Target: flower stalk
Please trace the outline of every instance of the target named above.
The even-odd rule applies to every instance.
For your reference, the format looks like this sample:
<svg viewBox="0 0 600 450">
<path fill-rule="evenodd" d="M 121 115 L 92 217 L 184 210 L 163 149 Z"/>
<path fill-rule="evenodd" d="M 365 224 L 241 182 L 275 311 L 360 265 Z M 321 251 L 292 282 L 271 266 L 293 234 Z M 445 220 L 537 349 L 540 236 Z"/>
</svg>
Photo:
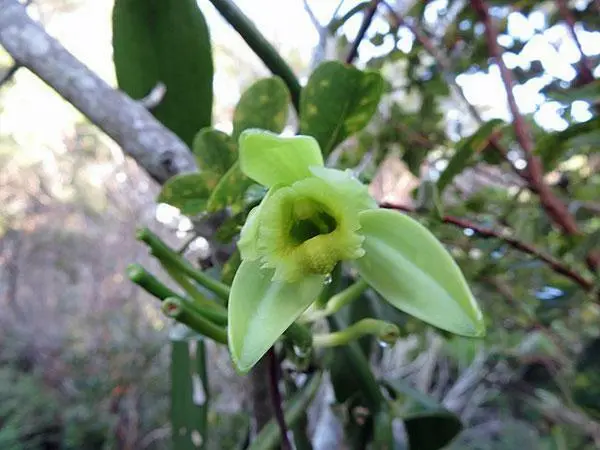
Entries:
<svg viewBox="0 0 600 450">
<path fill-rule="evenodd" d="M 395 343 L 400 334 L 399 328 L 395 325 L 386 321 L 369 318 L 365 318 L 353 324 L 342 330 L 324 334 L 317 334 L 313 336 L 313 343 L 314 347 L 332 347 L 343 346 L 364 336 L 373 335 L 381 342 L 388 345 Z"/>
<path fill-rule="evenodd" d="M 196 269 L 186 260 L 162 241 L 159 237 L 148 229 L 146 228 L 137 231 L 137 236 L 138 240 L 142 241 L 148 245 L 153 256 L 163 263 L 171 266 L 173 270 L 179 271 L 214 293 L 223 300 L 227 300 L 229 296 L 229 287 L 217 280 Z"/>
<path fill-rule="evenodd" d="M 213 322 L 217 325 L 223 326 L 227 326 L 227 312 L 225 308 L 204 298 L 204 302 L 199 303 L 189 299 L 183 298 L 169 288 L 161 282 L 153 275 L 147 271 L 139 264 L 131 264 L 127 270 L 129 279 L 150 294 L 158 298 L 162 301 L 169 297 L 178 299 L 187 303 L 198 313 L 207 319 Z M 196 289 L 196 295 L 201 295 Z"/>
<path fill-rule="evenodd" d="M 169 297 L 164 300 L 161 308 L 164 314 L 186 325 L 190 328 L 207 337 L 212 339 L 217 342 L 227 345 L 227 333 L 224 327 L 218 326 L 198 313 L 190 304 L 177 297 Z"/>
<path fill-rule="evenodd" d="M 332 296 L 326 304 L 325 309 L 319 310 L 309 309 L 301 318 L 301 322 L 313 322 L 324 318 L 337 312 L 345 306 L 358 299 L 364 291 L 368 288 L 368 284 L 364 280 L 360 279 L 342 291 Z"/>
</svg>

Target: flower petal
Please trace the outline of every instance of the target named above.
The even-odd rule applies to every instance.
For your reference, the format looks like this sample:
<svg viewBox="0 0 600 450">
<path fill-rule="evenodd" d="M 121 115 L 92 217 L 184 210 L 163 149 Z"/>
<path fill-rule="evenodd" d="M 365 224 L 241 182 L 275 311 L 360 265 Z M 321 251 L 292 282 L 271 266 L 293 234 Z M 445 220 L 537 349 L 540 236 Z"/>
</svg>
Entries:
<svg viewBox="0 0 600 450">
<path fill-rule="evenodd" d="M 237 369 L 243 373 L 249 371 L 286 330 L 316 299 L 323 287 L 324 277 L 319 275 L 306 276 L 302 281 L 291 283 L 272 281 L 273 271 L 261 269 L 257 261 L 243 261 L 236 274 L 232 285 L 228 308 L 228 342 L 233 361 Z"/>
<path fill-rule="evenodd" d="M 361 231 L 365 237 L 363 244 L 365 255 L 355 261 L 361 276 L 390 303 L 397 308 L 437 327 L 461 335 L 474 337 L 484 335 L 485 331 L 482 314 L 458 266 L 439 241 L 424 227 L 406 215 L 394 211 L 380 210 L 363 211 L 360 215 Z"/>
<path fill-rule="evenodd" d="M 277 185 L 270 188 L 260 203 L 250 211 L 244 224 L 240 232 L 240 237 L 237 244 L 242 259 L 254 260 L 260 257 L 258 245 L 260 228 L 260 216 L 264 206 L 268 200 L 281 186 Z"/>
<path fill-rule="evenodd" d="M 262 130 L 250 129 L 243 132 L 239 139 L 239 158 L 242 170 L 246 175 L 260 184 L 269 187 L 276 184 L 288 185 L 294 182 L 311 176 L 309 166 L 323 166 L 323 157 L 317 141 L 309 136 L 302 136 L 284 137 Z"/>
<path fill-rule="evenodd" d="M 309 168 L 314 176 L 326 182 L 329 186 L 340 194 L 345 199 L 345 203 L 351 206 L 358 211 L 377 208 L 377 203 L 369 194 L 367 186 L 362 183 L 355 177 L 350 169 L 344 171 L 318 166 Z"/>
</svg>

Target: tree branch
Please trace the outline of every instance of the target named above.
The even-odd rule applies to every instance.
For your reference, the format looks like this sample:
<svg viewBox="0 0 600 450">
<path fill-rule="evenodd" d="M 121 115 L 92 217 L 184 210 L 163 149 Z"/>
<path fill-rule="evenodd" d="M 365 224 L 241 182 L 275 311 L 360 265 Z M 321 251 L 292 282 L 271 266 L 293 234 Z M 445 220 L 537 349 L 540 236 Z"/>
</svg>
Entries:
<svg viewBox="0 0 600 450">
<path fill-rule="evenodd" d="M 579 234 L 578 224 L 569 212 L 566 206 L 552 191 L 543 178 L 543 169 L 541 161 L 534 153 L 534 145 L 529 128 L 518 108 L 513 91 L 513 81 L 511 72 L 504 63 L 501 50 L 497 42 L 498 33 L 489 14 L 488 7 L 483 0 L 471 0 L 471 4 L 485 27 L 485 34 L 490 56 L 494 58 L 500 70 L 502 80 L 504 84 L 510 111 L 513 117 L 513 125 L 517 140 L 524 153 L 527 165 L 528 180 L 531 188 L 538 194 L 543 207 L 550 218 L 567 234 Z"/>
<path fill-rule="evenodd" d="M 358 55 L 358 49 L 361 43 L 365 36 L 366 32 L 370 25 L 372 21 L 378 5 L 380 0 L 372 0 L 367 10 L 365 11 L 363 21 L 359 30 L 356 38 L 352 45 L 352 46 L 346 59 L 346 64 L 351 64 Z"/>
<path fill-rule="evenodd" d="M 129 155 L 157 181 L 162 183 L 175 174 L 197 170 L 193 156 L 187 147 L 176 135 L 161 124 L 140 104 L 123 93 L 112 88 L 72 55 L 55 39 L 47 34 L 42 27 L 28 16 L 25 7 L 16 0 L 0 0 L 0 43 L 17 63 L 29 69 L 43 80 L 122 147 L 125 153 Z"/>
<path fill-rule="evenodd" d="M 595 286 L 594 283 L 552 256 L 530 244 L 523 242 L 504 233 L 493 229 L 481 226 L 466 219 L 450 216 L 442 216 L 442 222 L 463 229 L 470 229 L 481 238 L 497 238 L 513 248 L 536 258 L 547 264 L 551 270 L 570 279 L 581 287 L 585 291 L 592 291 Z M 383 203 L 379 207 L 411 213 L 415 212 L 414 208 L 388 203 Z"/>
</svg>

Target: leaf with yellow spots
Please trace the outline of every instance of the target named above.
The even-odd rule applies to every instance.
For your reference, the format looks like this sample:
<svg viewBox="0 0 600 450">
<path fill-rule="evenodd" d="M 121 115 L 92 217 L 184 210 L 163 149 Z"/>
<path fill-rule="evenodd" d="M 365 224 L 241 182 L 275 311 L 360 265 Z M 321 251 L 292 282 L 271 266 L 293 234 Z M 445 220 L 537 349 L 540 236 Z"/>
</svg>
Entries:
<svg viewBox="0 0 600 450">
<path fill-rule="evenodd" d="M 244 195 L 246 190 L 255 182 L 242 173 L 238 161 L 231 166 L 231 167 L 221 178 L 209 197 L 206 207 L 208 212 L 215 212 L 223 209 L 229 206 L 234 213 L 241 211 L 244 206 Z"/>
<path fill-rule="evenodd" d="M 384 81 L 379 73 L 370 71 L 361 71 L 355 68 L 336 61 L 329 61 L 320 65 L 312 74 L 301 94 L 300 109 L 300 133 L 313 136 L 318 141 L 325 157 L 329 154 L 338 144 L 348 137 L 364 128 L 371 119 L 376 110 L 384 90 Z"/>
<path fill-rule="evenodd" d="M 164 184 L 156 202 L 162 203 L 166 203 L 179 209 L 182 214 L 190 216 L 198 214 L 205 210 L 206 204 L 211 192 L 217 184 L 218 180 L 218 176 L 210 172 L 204 172 L 200 173 L 191 173 L 183 174 L 172 177 Z"/>
<path fill-rule="evenodd" d="M 217 178 L 225 174 L 237 159 L 237 143 L 227 134 L 210 127 L 206 127 L 199 131 L 194 138 L 192 149 L 201 170 L 213 172 Z"/>
<path fill-rule="evenodd" d="M 235 109 L 233 120 L 233 136 L 236 141 L 243 130 L 250 128 L 258 128 L 271 131 L 276 133 L 280 133 L 286 125 L 290 98 L 289 92 L 284 82 L 278 77 L 272 77 L 257 81 L 248 88 L 241 97 Z"/>
</svg>

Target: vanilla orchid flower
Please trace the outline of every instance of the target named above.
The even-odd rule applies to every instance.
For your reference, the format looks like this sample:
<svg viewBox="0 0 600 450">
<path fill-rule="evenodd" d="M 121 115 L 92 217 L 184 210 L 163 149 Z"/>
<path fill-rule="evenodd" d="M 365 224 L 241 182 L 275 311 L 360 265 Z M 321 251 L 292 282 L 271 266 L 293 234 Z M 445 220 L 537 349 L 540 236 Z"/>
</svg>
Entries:
<svg viewBox="0 0 600 450">
<path fill-rule="evenodd" d="M 482 315 L 458 266 L 439 241 L 424 227 L 406 215 L 393 211 L 381 209 L 368 193 L 368 189 L 349 172 L 325 168 L 320 148 L 316 140 L 308 136 L 283 137 L 263 130 L 246 130 L 239 138 L 239 162 L 244 174 L 269 189 L 261 203 L 251 211 L 242 229 L 238 245 L 242 260 L 232 284 L 228 308 L 228 342 L 233 361 L 240 372 L 246 372 L 256 363 L 284 332 L 317 298 L 335 265 L 342 261 L 352 262 L 360 276 L 391 305 L 435 326 L 459 335 L 476 337 L 485 334 Z"/>
</svg>

